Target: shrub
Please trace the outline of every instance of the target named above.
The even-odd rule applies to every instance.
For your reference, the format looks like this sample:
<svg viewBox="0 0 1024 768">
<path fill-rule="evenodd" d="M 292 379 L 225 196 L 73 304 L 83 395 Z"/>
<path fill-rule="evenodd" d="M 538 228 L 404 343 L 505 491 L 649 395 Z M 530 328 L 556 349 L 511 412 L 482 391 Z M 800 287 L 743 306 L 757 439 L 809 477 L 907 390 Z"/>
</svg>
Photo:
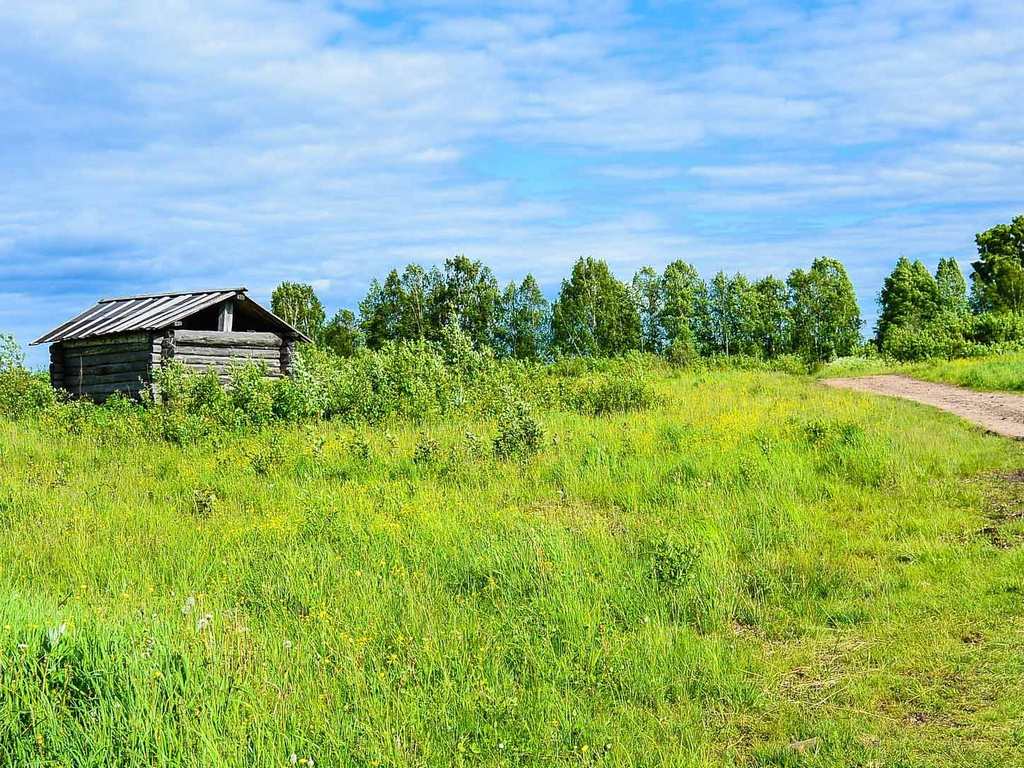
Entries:
<svg viewBox="0 0 1024 768">
<path fill-rule="evenodd" d="M 429 435 L 424 434 L 419 436 L 414 450 L 413 461 L 416 464 L 430 464 L 434 462 L 439 453 L 439 446 L 437 441 Z"/>
<path fill-rule="evenodd" d="M 231 368 L 231 385 L 228 392 L 235 423 L 241 426 L 263 426 L 271 422 L 274 417 L 274 382 L 266 377 L 267 369 L 265 364 L 248 363 Z"/>
<path fill-rule="evenodd" d="M 528 404 L 521 401 L 508 406 L 501 414 L 498 421 L 498 433 L 493 442 L 494 455 L 501 459 L 527 458 L 539 452 L 544 436 L 543 428 L 534 417 Z"/>
<path fill-rule="evenodd" d="M 638 375 L 610 375 L 606 374 L 595 377 L 586 377 L 566 384 L 562 400 L 568 408 L 584 415 L 596 416 L 642 410 L 653 406 L 655 399 L 653 391 L 648 383 Z"/>
<path fill-rule="evenodd" d="M 647 554 L 651 577 L 659 586 L 668 587 L 679 587 L 684 585 L 690 578 L 698 559 L 698 552 L 693 548 L 666 536 L 647 540 L 644 544 Z"/>
<path fill-rule="evenodd" d="M 53 405 L 57 400 L 57 394 L 50 385 L 48 375 L 44 373 L 33 373 L 19 367 L 0 369 L 0 414 L 9 418 L 20 418 L 38 413 Z"/>
<path fill-rule="evenodd" d="M 917 361 L 939 356 L 945 357 L 946 350 L 942 342 L 926 329 L 917 329 L 905 327 L 892 327 L 886 334 L 882 344 L 882 351 L 886 355 L 900 361 Z"/>
<path fill-rule="evenodd" d="M 674 365 L 685 367 L 691 365 L 699 359 L 699 353 L 695 344 L 693 336 L 690 332 L 680 335 L 674 339 L 666 351 L 666 357 L 668 361 Z"/>
<path fill-rule="evenodd" d="M 285 451 L 277 434 L 271 433 L 269 439 L 250 455 L 250 464 L 256 474 L 261 475 L 267 475 L 276 467 L 282 464 L 286 457 Z"/>
<path fill-rule="evenodd" d="M 922 327 L 904 326 L 890 326 L 881 342 L 880 348 L 883 354 L 899 361 L 912 362 L 935 358 L 949 359 L 978 356 L 1006 351 L 1014 351 L 1024 348 L 1024 314 L 1005 312 L 970 315 L 952 312 L 942 312 Z"/>
</svg>

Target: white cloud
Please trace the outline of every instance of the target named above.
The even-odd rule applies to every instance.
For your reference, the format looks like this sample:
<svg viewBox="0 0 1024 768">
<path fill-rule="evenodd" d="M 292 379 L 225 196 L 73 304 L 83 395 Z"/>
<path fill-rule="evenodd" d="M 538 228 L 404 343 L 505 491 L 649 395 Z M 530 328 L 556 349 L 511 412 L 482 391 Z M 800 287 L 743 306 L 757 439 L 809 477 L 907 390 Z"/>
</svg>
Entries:
<svg viewBox="0 0 1024 768">
<path fill-rule="evenodd" d="M 645 18 L 624 2 L 505 2 L 489 6 L 455 0 L 404 3 L 231 0 L 151 2 L 9 0 L 0 7 L 0 126 L 5 184 L 0 191 L 0 277 L 8 294 L 86 296 L 103 283 L 165 287 L 244 280 L 266 293 L 281 278 L 317 280 L 332 301 L 351 301 L 381 270 L 406 260 L 437 261 L 459 251 L 490 260 L 504 278 L 532 269 L 552 287 L 578 255 L 602 255 L 625 273 L 642 263 L 688 257 L 708 273 L 719 268 L 782 272 L 819 254 L 833 253 L 851 261 L 865 297 L 898 253 L 970 255 L 974 231 L 1009 217 L 1019 205 L 1024 156 L 1024 114 L 1017 105 L 1024 90 L 1024 8 L 982 0 L 966 6 L 948 0 L 864 0 L 807 10 L 782 3 L 739 4 L 693 28 Z M 53 319 L 24 300 L 10 300 L 0 320 L 28 336 Z M 368 10 L 384 18 L 368 24 L 359 15 Z"/>
</svg>

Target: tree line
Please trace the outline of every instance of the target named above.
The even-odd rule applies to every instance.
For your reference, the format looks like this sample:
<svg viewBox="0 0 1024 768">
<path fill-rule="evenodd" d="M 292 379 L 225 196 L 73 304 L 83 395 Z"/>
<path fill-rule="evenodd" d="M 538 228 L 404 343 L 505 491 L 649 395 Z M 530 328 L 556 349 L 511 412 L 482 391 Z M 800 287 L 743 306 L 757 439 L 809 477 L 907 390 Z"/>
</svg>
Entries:
<svg viewBox="0 0 1024 768">
<path fill-rule="evenodd" d="M 1024 340 L 1024 216 L 1017 216 L 1008 224 L 999 224 L 975 236 L 978 256 L 972 265 L 970 294 L 958 263 L 952 258 L 941 259 L 933 276 L 921 261 L 900 257 L 893 270 L 885 279 L 879 297 L 879 312 L 874 341 L 880 351 L 896 359 L 912 360 L 934 357 L 959 357 L 980 353 L 995 344 L 1018 344 Z"/>
<path fill-rule="evenodd" d="M 852 354 L 861 343 L 861 319 L 853 287 L 842 263 L 830 258 L 817 258 L 808 269 L 794 269 L 784 281 L 771 275 L 754 281 L 740 274 L 720 272 L 705 282 L 693 266 L 679 259 L 660 271 L 648 266 L 639 269 L 629 283 L 617 279 L 603 259 L 580 258 L 562 283 L 556 300 L 550 304 L 532 274 L 501 287 L 490 267 L 460 254 L 429 270 L 414 263 L 372 282 L 356 313 L 343 308 L 328 319 L 325 308 L 310 284 L 283 282 L 272 292 L 272 310 L 322 345 L 341 355 L 353 355 L 361 348 L 378 349 L 393 341 L 440 340 L 448 327 L 457 327 L 477 349 L 490 349 L 500 356 L 537 361 L 566 356 L 618 356 L 634 350 L 665 356 L 679 363 L 700 355 L 752 355 L 769 358 L 793 353 L 812 361 Z"/>
</svg>

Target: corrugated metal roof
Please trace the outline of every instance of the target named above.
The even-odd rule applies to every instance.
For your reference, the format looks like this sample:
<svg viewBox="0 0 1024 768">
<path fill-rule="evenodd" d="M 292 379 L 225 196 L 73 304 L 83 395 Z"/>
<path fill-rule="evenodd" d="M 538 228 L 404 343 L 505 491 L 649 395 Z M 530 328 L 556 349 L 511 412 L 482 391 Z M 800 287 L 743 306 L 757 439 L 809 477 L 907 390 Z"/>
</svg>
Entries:
<svg viewBox="0 0 1024 768">
<path fill-rule="evenodd" d="M 237 297 L 251 303 L 264 316 L 275 321 L 304 340 L 309 340 L 291 326 L 247 297 L 244 288 L 155 294 L 105 299 L 36 340 L 32 344 L 52 343 L 73 339 L 78 339 L 137 331 L 147 331 L 163 329 L 200 311 L 231 298 Z"/>
</svg>

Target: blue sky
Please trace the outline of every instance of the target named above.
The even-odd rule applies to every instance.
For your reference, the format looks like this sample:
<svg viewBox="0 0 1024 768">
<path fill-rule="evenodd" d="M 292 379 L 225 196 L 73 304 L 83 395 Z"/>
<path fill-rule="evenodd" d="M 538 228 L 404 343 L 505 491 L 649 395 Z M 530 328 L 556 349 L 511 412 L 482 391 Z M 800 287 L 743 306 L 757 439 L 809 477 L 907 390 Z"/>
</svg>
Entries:
<svg viewBox="0 0 1024 768">
<path fill-rule="evenodd" d="M 684 258 L 708 276 L 720 269 L 781 276 L 823 254 L 845 261 L 870 319 L 881 280 L 901 253 L 933 263 L 952 254 L 967 268 L 975 232 L 1024 212 L 1024 4 L 935 0 L 822 2 L 535 2 L 243 0 L 136 2 L 117 0 L 5 0 L 0 12 L 0 326 L 24 343 L 100 296 L 165 289 L 245 285 L 260 299 L 284 278 L 313 282 L 330 308 L 355 305 L 371 278 L 410 261 L 433 264 L 459 252 L 489 262 L 503 281 L 533 271 L 550 295 L 579 255 L 604 257 L 623 279 L 640 266 Z"/>
</svg>

